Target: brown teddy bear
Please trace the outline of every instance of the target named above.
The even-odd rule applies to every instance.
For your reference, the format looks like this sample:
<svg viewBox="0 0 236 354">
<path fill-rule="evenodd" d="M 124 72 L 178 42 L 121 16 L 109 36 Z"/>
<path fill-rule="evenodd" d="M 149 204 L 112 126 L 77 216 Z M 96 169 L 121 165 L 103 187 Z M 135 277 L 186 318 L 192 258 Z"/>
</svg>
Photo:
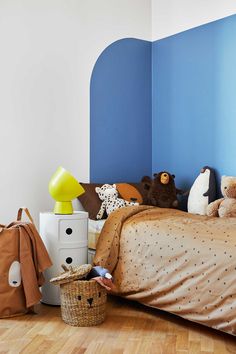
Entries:
<svg viewBox="0 0 236 354">
<path fill-rule="evenodd" d="M 178 203 L 177 194 L 181 194 L 183 192 L 177 189 L 176 189 L 174 180 L 175 176 L 163 170 L 162 172 L 154 174 L 154 179 L 148 176 L 144 176 L 141 181 L 144 187 L 147 191 L 147 196 L 145 202 L 145 204 L 151 205 L 164 208 L 178 208 Z"/>
<path fill-rule="evenodd" d="M 207 215 L 209 216 L 230 217 L 236 217 L 236 177 L 226 176 L 222 176 L 221 183 L 221 190 L 223 197 L 223 198 L 217 200 L 209 204 L 207 208 Z"/>
</svg>

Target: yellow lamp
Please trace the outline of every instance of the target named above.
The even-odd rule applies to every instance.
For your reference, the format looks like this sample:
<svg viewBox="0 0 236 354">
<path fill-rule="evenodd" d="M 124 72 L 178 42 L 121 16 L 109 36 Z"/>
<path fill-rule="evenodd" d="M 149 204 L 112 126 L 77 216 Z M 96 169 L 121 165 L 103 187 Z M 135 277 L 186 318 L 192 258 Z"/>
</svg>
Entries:
<svg viewBox="0 0 236 354">
<path fill-rule="evenodd" d="M 80 184 L 71 174 L 62 167 L 59 167 L 53 175 L 49 183 L 49 192 L 55 201 L 56 200 L 54 211 L 55 214 L 73 214 L 72 199 L 76 198 L 85 192 L 84 188 Z"/>
</svg>

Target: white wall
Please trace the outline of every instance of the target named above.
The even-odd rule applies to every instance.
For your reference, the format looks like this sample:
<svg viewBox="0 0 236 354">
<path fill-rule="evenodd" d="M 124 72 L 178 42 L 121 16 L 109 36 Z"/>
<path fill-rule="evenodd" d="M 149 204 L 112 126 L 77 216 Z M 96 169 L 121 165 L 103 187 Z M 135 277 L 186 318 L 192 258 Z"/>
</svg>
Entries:
<svg viewBox="0 0 236 354">
<path fill-rule="evenodd" d="M 152 0 L 152 40 L 160 39 L 177 33 L 212 21 L 231 15 L 236 13 L 236 0 Z"/>
<path fill-rule="evenodd" d="M 60 164 L 68 169 L 81 181 L 89 181 L 89 86 L 91 73 L 97 58 L 107 45 L 120 38 L 131 37 L 151 40 L 151 0 L 14 0 L 0 0 L 0 173 L 0 223 L 7 223 L 15 218 L 17 207 L 24 205 L 28 206 L 37 222 L 39 211 L 51 209 L 53 204 L 47 189 L 49 178 Z"/>
</svg>

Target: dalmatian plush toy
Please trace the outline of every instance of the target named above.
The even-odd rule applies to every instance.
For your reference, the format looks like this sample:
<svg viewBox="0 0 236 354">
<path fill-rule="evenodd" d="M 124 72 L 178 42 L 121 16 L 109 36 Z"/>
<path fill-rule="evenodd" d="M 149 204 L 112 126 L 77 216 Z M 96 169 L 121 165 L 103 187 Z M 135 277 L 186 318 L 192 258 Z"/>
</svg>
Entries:
<svg viewBox="0 0 236 354">
<path fill-rule="evenodd" d="M 105 184 L 101 187 L 96 187 L 95 190 L 99 197 L 102 202 L 100 209 L 96 217 L 98 219 L 102 219 L 105 210 L 108 216 L 112 211 L 122 207 L 129 206 L 139 205 L 139 203 L 133 202 L 129 202 L 123 199 L 119 198 L 118 197 L 118 192 L 115 184 L 111 185 L 109 184 Z"/>
</svg>

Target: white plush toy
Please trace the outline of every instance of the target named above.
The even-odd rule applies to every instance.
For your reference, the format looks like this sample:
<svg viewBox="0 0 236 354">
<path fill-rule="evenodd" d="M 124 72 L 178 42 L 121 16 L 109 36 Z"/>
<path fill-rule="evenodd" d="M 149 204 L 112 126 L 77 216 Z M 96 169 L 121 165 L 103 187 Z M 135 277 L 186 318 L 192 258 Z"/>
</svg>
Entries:
<svg viewBox="0 0 236 354">
<path fill-rule="evenodd" d="M 213 169 L 207 166 L 206 166 L 201 169 L 201 172 L 194 182 L 191 188 L 188 199 L 188 212 L 194 214 L 207 215 L 207 207 L 210 203 L 216 199 L 216 185 L 215 174 Z"/>
<path fill-rule="evenodd" d="M 122 207 L 129 206 L 139 205 L 139 203 L 131 202 L 129 202 L 123 199 L 119 198 L 118 197 L 118 192 L 115 184 L 111 185 L 109 184 L 105 184 L 101 187 L 96 187 L 95 190 L 99 197 L 102 202 L 100 209 L 96 217 L 98 219 L 102 219 L 105 210 L 108 216 L 112 211 Z"/>
</svg>

